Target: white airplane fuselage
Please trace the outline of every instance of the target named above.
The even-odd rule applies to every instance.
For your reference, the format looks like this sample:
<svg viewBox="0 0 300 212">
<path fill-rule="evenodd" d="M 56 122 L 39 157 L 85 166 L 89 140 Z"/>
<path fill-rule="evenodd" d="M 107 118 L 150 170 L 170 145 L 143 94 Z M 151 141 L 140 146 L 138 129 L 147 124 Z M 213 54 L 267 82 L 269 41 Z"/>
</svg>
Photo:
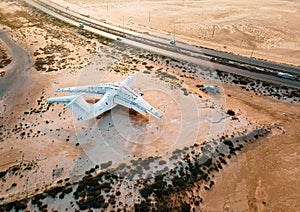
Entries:
<svg viewBox="0 0 300 212">
<path fill-rule="evenodd" d="M 161 118 L 162 116 L 157 110 L 148 103 L 139 95 L 130 88 L 134 81 L 134 77 L 127 77 L 123 82 L 119 83 L 111 83 L 101 84 L 93 86 L 82 86 L 66 88 L 61 88 L 56 90 L 56 92 L 66 92 L 70 95 L 68 96 L 53 98 L 46 100 L 47 102 L 58 103 L 63 103 L 68 104 L 66 107 L 73 111 L 74 114 L 78 116 L 78 120 L 79 122 L 91 119 L 113 108 L 119 104 L 129 108 L 131 108 L 144 115 L 148 112 L 158 118 Z M 84 97 L 96 98 L 101 100 L 93 104 L 87 103 Z"/>
</svg>

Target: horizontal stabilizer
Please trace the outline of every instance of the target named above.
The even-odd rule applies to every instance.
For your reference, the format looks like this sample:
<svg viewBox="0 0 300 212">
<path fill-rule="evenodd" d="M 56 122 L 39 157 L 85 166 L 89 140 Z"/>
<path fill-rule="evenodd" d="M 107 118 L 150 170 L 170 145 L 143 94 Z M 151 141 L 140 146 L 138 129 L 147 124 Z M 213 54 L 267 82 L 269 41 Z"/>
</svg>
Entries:
<svg viewBox="0 0 300 212">
<path fill-rule="evenodd" d="M 86 117 L 90 112 L 91 111 L 91 107 L 86 101 L 83 97 L 83 95 L 79 95 L 70 102 L 66 107 L 72 111 L 78 118 L 78 121 L 84 121 Z"/>
<path fill-rule="evenodd" d="M 84 120 L 86 116 L 90 113 L 91 109 L 91 106 L 86 101 L 83 97 L 84 94 L 80 94 L 82 95 L 76 95 L 60 97 L 47 99 L 46 102 L 53 103 L 60 103 L 67 104 L 67 106 L 66 107 L 70 109 L 78 118 L 78 121 L 83 120 Z"/>
<path fill-rule="evenodd" d="M 128 77 L 120 83 L 122 84 L 120 85 L 125 85 L 129 87 L 131 87 L 135 82 L 135 77 L 134 76 L 130 76 Z"/>
<path fill-rule="evenodd" d="M 78 97 L 78 95 L 74 95 L 70 96 L 67 96 L 52 98 L 47 99 L 46 102 L 51 103 L 59 103 L 68 104 L 74 100 L 74 99 Z"/>
</svg>

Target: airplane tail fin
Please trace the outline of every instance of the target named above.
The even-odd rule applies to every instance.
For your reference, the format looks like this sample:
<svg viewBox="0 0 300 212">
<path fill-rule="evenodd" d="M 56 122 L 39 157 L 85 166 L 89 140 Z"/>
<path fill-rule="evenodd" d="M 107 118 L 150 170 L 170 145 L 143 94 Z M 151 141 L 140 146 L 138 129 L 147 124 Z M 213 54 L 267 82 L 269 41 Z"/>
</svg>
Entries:
<svg viewBox="0 0 300 212">
<path fill-rule="evenodd" d="M 83 97 L 83 93 L 82 95 L 62 97 L 52 98 L 46 100 L 46 102 L 57 103 L 64 103 L 69 105 L 65 106 L 70 109 L 78 118 L 77 120 L 80 122 L 85 120 L 87 116 L 90 112 L 92 108 L 90 104 L 89 105 Z"/>
<path fill-rule="evenodd" d="M 120 85 L 125 85 L 129 87 L 131 87 L 135 82 L 135 77 L 134 76 L 130 76 L 128 77 L 120 83 L 122 84 Z"/>
<path fill-rule="evenodd" d="M 80 96 L 76 96 L 66 107 L 72 111 L 78 118 L 77 120 L 80 122 L 85 120 L 87 116 L 90 112 L 92 108 L 86 101 L 83 97 L 83 95 L 78 95 Z"/>
</svg>

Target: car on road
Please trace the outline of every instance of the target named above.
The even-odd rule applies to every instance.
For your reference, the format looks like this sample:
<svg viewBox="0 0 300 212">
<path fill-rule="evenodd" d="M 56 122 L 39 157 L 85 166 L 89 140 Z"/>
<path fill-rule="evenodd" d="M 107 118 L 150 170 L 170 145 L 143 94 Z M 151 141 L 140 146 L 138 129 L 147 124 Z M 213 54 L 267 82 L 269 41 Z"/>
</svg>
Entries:
<svg viewBox="0 0 300 212">
<path fill-rule="evenodd" d="M 288 79 L 295 79 L 296 77 L 290 74 L 281 72 L 276 73 L 281 77 Z"/>
<path fill-rule="evenodd" d="M 79 24 L 79 28 L 83 29 L 84 28 L 84 24 L 80 23 Z"/>
<path fill-rule="evenodd" d="M 176 44 L 175 40 L 171 40 L 170 43 L 171 45 L 176 46 Z"/>
</svg>

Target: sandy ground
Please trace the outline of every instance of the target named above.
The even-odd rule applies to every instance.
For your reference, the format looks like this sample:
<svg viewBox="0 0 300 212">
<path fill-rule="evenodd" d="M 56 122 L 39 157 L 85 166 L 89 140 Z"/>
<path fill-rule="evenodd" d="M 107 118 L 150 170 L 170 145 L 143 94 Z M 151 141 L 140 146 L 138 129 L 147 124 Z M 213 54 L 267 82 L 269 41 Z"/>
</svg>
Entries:
<svg viewBox="0 0 300 212">
<path fill-rule="evenodd" d="M 60 28 L 46 20 L 41 26 L 39 19 L 24 11 L 20 13 L 22 8 L 19 4 L 2 2 L 1 5 L 9 12 L 5 17 L 14 17 L 23 21 L 15 28 L 16 20 L 4 19 L 8 27 L 7 31 L 17 43 L 24 46 L 34 59 L 36 68 L 25 74 L 22 84 L 17 83 L 16 87 L 12 88 L 2 97 L 1 106 L 1 117 L 2 121 L 1 132 L 4 140 L 1 144 L 1 170 L 4 171 L 15 165 L 25 164 L 14 174 L 10 173 L 1 183 L 0 193 L 6 200 L 35 192 L 36 188 L 42 189 L 61 179 L 76 177 L 97 164 L 109 161 L 117 163 L 135 158 L 166 154 L 176 149 L 181 148 L 216 137 L 225 132 L 229 134 L 237 130 L 242 131 L 250 126 L 245 118 L 238 120 L 231 120 L 220 105 L 215 104 L 211 101 L 209 96 L 195 87 L 195 83 L 204 84 L 200 79 L 192 81 L 189 77 L 181 74 L 173 68 L 179 64 L 175 63 L 168 66 L 157 64 L 140 56 L 149 54 L 135 49 L 114 46 L 110 47 L 105 46 L 94 39 L 87 39 L 73 32 L 68 28 Z M 129 110 L 119 107 L 106 114 L 99 120 L 94 120 L 81 124 L 76 124 L 74 115 L 69 111 L 64 109 L 64 105 L 55 105 L 48 108 L 44 100 L 50 97 L 57 96 L 54 92 L 57 88 L 64 87 L 120 81 L 130 74 L 136 74 L 137 82 L 134 88 L 145 94 L 145 99 L 163 113 L 163 119 L 158 120 L 150 116 L 129 115 Z M 41 67 L 36 65 L 40 58 L 45 58 L 54 54 L 54 62 L 48 63 L 50 59 Z M 25 169 L 31 161 L 35 163 L 31 171 Z M 164 60 L 157 56 L 160 63 L 165 64 Z M 222 94 L 218 94 L 216 98 L 222 99 Z M 164 76 L 168 70 L 171 74 Z M 67 33 L 69 36 L 60 36 Z M 198 95 L 204 96 L 199 99 Z M 134 57 L 137 62 L 133 62 Z M 16 181 L 17 185 L 13 186 Z"/>
<path fill-rule="evenodd" d="M 240 1 L 226 0 L 221 2 L 216 0 L 194 1 L 178 0 L 174 1 L 151 1 L 143 0 L 139 1 L 133 0 L 108 0 L 104 1 L 88 0 L 83 1 L 75 0 L 50 0 L 53 2 L 69 8 L 82 14 L 90 16 L 109 23 L 123 27 L 156 34 L 162 34 L 172 40 L 175 30 L 176 40 L 183 40 L 192 44 L 243 55 L 250 56 L 253 50 L 253 57 L 284 63 L 294 64 L 299 66 L 300 48 L 300 37 L 295 35 L 299 34 L 299 21 L 300 5 L 299 1 L 269 0 L 255 0 L 250 2 L 245 0 Z"/>
<path fill-rule="evenodd" d="M 64 124 L 70 125 L 69 130 L 59 133 L 61 127 L 55 123 L 46 124 L 48 117 L 41 112 L 26 115 L 24 112 L 29 112 L 35 109 L 43 108 L 42 110 L 46 109 L 46 105 L 42 102 L 48 87 L 52 83 L 56 83 L 57 74 L 53 73 L 45 75 L 45 72 L 38 72 L 32 68 L 29 72 L 22 74 L 22 79 L 17 82 L 14 87 L 10 87 L 6 94 L 1 97 L 1 137 L 4 141 L 0 143 L 1 158 L 0 156 L 1 171 L 7 170 L 15 165 L 20 167 L 14 174 L 10 173 L 6 178 L 2 179 L 0 188 L 2 197 L 9 201 L 12 198 L 17 198 L 34 192 L 38 189 L 43 189 L 48 185 L 60 178 L 69 177 L 72 173 L 76 158 L 81 154 L 82 150 L 73 143 L 71 144 L 66 143 L 66 138 L 74 140 L 75 135 L 70 137 L 70 132 L 73 128 L 71 123 Z M 61 41 L 57 41 L 57 36 L 50 31 L 57 27 L 48 23 L 40 24 L 39 20 L 25 12 L 22 5 L 12 2 L 1 2 L 1 23 L 7 27 L 7 33 L 20 45 L 24 46 L 32 57 L 37 50 L 53 43 L 57 45 L 61 44 Z M 81 66 L 85 58 L 80 55 L 80 45 L 77 44 L 83 41 L 77 38 L 72 41 L 76 45 L 78 60 L 68 59 Z M 65 69 L 65 77 L 71 80 L 77 81 L 72 69 Z M 34 165 L 30 170 L 24 170 L 32 161 Z M 71 43 L 63 42 L 67 47 Z M 18 183 L 15 187 L 11 187 L 14 183 Z M 85 49 L 83 55 L 88 55 Z M 68 35 L 69 39 L 75 38 Z M 36 55 L 35 59 L 40 56 Z M 20 135 L 25 132 L 24 136 Z M 64 61 L 68 61 L 67 57 Z"/>
<path fill-rule="evenodd" d="M 251 122 L 254 120 L 259 123 L 270 124 L 277 124 L 279 127 L 278 132 L 273 132 L 273 136 L 267 139 L 267 141 L 259 145 L 254 145 L 246 148 L 244 153 L 237 156 L 236 160 L 232 160 L 228 167 L 220 174 L 216 175 L 216 185 L 212 191 L 207 193 L 204 199 L 204 211 L 280 211 L 284 210 L 291 211 L 298 211 L 300 207 L 299 202 L 300 193 L 298 189 L 300 185 L 299 177 L 300 173 L 299 166 L 300 159 L 299 154 L 300 150 L 299 145 L 299 122 L 300 114 L 299 106 L 282 103 L 265 98 L 257 97 L 248 99 L 244 97 L 247 93 L 236 88 L 225 86 L 226 93 L 232 96 L 226 99 L 227 105 L 229 107 L 243 108 L 243 112 Z M 283 130 L 283 133 L 279 132 Z"/>
<path fill-rule="evenodd" d="M 242 131 L 245 126 L 249 127 L 245 118 L 238 121 L 231 121 L 218 105 L 216 105 L 205 98 L 201 99 L 195 94 L 191 94 L 186 97 L 180 89 L 170 89 L 169 85 L 157 79 L 153 74 L 135 73 L 136 81 L 134 88 L 144 93 L 146 101 L 153 105 L 163 114 L 163 118 L 159 120 L 149 115 L 145 117 L 138 115 L 132 115 L 128 116 L 128 109 L 122 107 L 118 107 L 114 109 L 106 115 L 99 121 L 93 120 L 89 122 L 75 125 L 77 137 L 82 144 L 82 147 L 87 155 L 97 164 L 111 160 L 115 162 L 119 162 L 127 159 L 163 155 L 176 149 L 181 149 L 187 146 L 193 145 L 195 142 L 208 140 L 212 138 L 216 138 L 225 132 L 232 133 L 233 130 Z M 100 76 L 105 76 L 102 82 L 121 81 L 125 77 L 109 72 L 102 72 Z M 86 67 L 84 72 L 88 77 L 81 78 L 79 81 L 91 81 L 97 71 L 91 67 Z M 110 155 L 114 155 L 113 159 Z"/>
<path fill-rule="evenodd" d="M 6 24 L 10 26 L 7 31 L 18 43 L 24 46 L 36 61 L 52 54 L 56 55 L 55 63 L 46 65 L 44 71 L 32 70 L 27 76 L 27 80 L 17 89 L 11 89 L 1 100 L 1 136 L 5 139 L 0 144 L 0 171 L 6 170 L 14 165 L 35 162 L 32 170 L 19 170 L 14 174 L 10 174 L 0 181 L 0 196 L 6 200 L 36 192 L 35 188 L 42 189 L 62 179 L 68 178 L 75 179 L 96 164 L 112 160 L 115 164 L 135 158 L 167 154 L 175 149 L 191 145 L 196 141 L 200 142 L 226 134 L 230 135 L 242 131 L 250 130 L 258 126 L 277 124 L 281 127 L 277 134 L 262 145 L 253 146 L 240 155 L 215 178 L 216 182 L 214 189 L 204 195 L 204 209 L 210 211 L 221 211 L 226 208 L 233 210 L 252 210 L 256 208 L 277 211 L 288 209 L 295 212 L 298 207 L 299 191 L 295 190 L 299 184 L 297 164 L 299 160 L 299 149 L 297 143 L 299 139 L 299 106 L 272 100 L 267 97 L 259 97 L 236 86 L 228 86 L 215 79 L 214 73 L 210 77 L 207 72 L 199 72 L 199 67 L 167 60 L 142 51 L 112 44 L 108 46 L 92 38 L 87 39 L 71 29 L 62 25 L 58 26 L 47 21 L 39 25 L 41 16 L 34 19 L 30 15 L 18 12 L 24 8 L 16 3 L 1 2 L 1 7 L 11 12 L 5 16 L 22 20 L 22 24 L 16 28 L 8 19 Z M 44 99 L 58 95 L 53 92 L 56 88 L 123 80 L 126 76 L 136 74 L 137 82 L 134 88 L 145 93 L 145 99 L 163 113 L 163 119 L 158 120 L 150 116 L 144 117 L 134 114 L 130 114 L 128 110 L 119 107 L 103 115 L 101 119 L 79 124 L 74 122 L 75 118 L 71 112 L 64 109 L 64 105 L 54 105 L 44 112 L 24 114 L 40 107 Z M 206 94 L 197 88 L 198 84 L 221 84 L 221 94 L 211 95 Z M 57 47 L 61 45 L 70 51 L 56 51 L 48 53 L 47 45 Z M 226 117 L 226 109 L 232 109 L 237 113 L 238 121 Z M 59 71 L 45 72 L 50 68 L 55 68 Z M 26 133 L 23 139 L 21 135 L 22 131 Z M 65 33 L 69 36 L 57 36 Z M 187 96 L 184 91 L 191 92 Z M 182 70 L 192 71 L 183 73 Z M 43 111 L 47 105 L 43 105 Z M 287 175 L 283 179 L 282 174 Z M 14 181 L 17 185 L 13 186 Z"/>
</svg>

